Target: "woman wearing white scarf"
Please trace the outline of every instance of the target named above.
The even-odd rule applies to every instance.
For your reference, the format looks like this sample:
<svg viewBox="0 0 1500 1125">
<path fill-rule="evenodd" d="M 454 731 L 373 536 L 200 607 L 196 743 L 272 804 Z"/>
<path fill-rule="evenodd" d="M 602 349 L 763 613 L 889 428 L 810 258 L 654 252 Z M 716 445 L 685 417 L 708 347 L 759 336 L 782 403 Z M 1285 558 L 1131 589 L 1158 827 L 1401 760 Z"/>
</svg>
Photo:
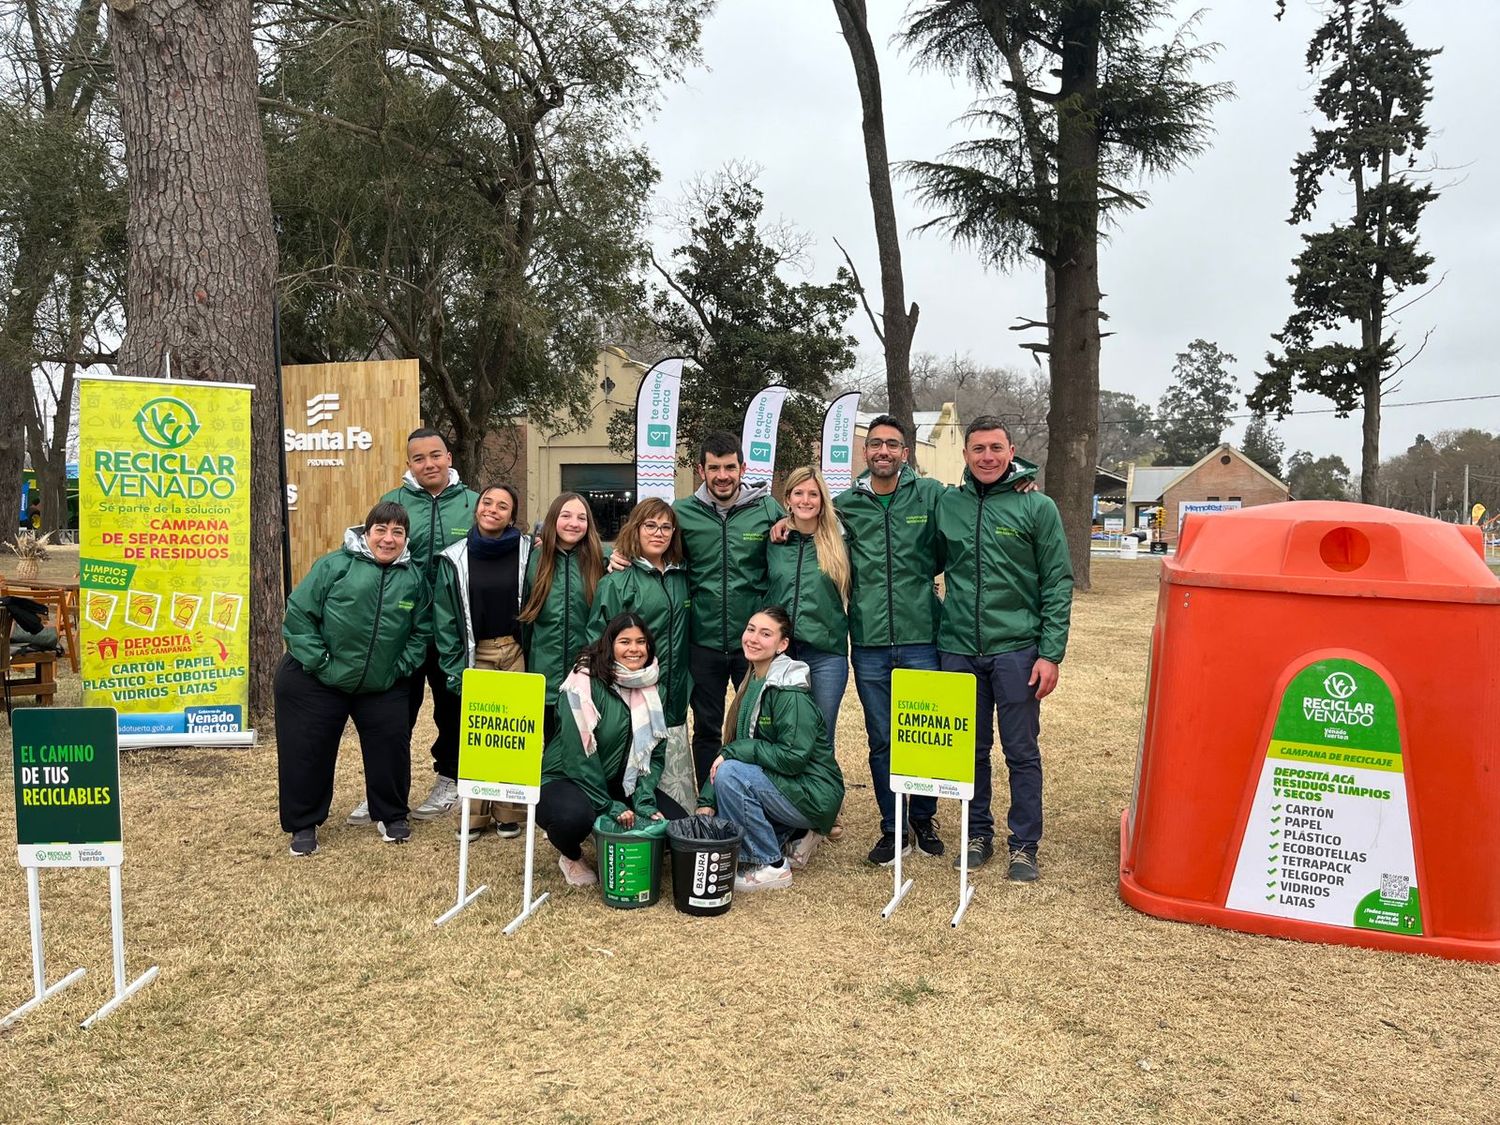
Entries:
<svg viewBox="0 0 1500 1125">
<path fill-rule="evenodd" d="M 654 638 L 642 618 L 632 613 L 621 613 L 609 622 L 598 642 L 583 651 L 573 672 L 562 683 L 557 703 L 558 733 L 547 745 L 542 762 L 542 787 L 536 819 L 560 854 L 559 865 L 570 885 L 590 885 L 598 878 L 583 857 L 582 848 L 598 816 L 608 814 L 626 829 L 633 826 L 637 817 L 675 819 L 687 815 L 678 803 L 658 790 L 667 730 L 660 697 Z"/>
</svg>

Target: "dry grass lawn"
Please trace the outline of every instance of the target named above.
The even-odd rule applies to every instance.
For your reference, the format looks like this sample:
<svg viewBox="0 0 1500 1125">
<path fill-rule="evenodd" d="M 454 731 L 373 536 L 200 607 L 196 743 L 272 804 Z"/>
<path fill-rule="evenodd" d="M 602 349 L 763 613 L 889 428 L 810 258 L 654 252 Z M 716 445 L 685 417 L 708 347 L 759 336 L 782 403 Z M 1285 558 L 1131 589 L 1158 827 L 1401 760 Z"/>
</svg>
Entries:
<svg viewBox="0 0 1500 1125">
<path fill-rule="evenodd" d="M 0 1119 L 23 1121 L 677 1121 L 982 1121 L 1459 1122 L 1499 1120 L 1500 971 L 1492 967 L 1260 938 L 1156 920 L 1125 907 L 1116 896 L 1117 818 L 1129 795 L 1157 565 L 1097 560 L 1096 592 L 1080 598 L 1060 691 L 1044 708 L 1047 826 L 1039 885 L 1008 886 L 999 863 L 977 874 L 978 894 L 961 928 L 949 929 L 957 879 L 946 862 L 915 858 L 916 887 L 891 922 L 879 920 L 892 879 L 862 862 L 877 827 L 853 686 L 841 719 L 841 755 L 850 783 L 846 841 L 826 847 L 789 892 L 744 899 L 720 919 L 688 919 L 665 902 L 645 911 L 609 911 L 594 893 L 564 887 L 548 845 L 538 845 L 540 885 L 554 897 L 511 939 L 500 933 L 519 903 L 521 842 L 488 838 L 473 849 L 473 871 L 492 891 L 441 931 L 430 921 L 452 902 L 456 847 L 449 824 L 417 825 L 413 843 L 399 849 L 341 821 L 360 794 L 358 754 L 346 743 L 332 823 L 314 860 L 291 861 L 275 817 L 275 750 L 134 752 L 124 761 L 130 971 L 159 963 L 161 978 L 90 1033 L 76 1022 L 106 999 L 109 972 L 105 875 L 60 871 L 43 876 L 51 977 L 85 964 L 90 976 L 0 1038 Z M 0 882 L 0 1009 L 30 994 L 24 880 L 16 869 Z M 0 839 L 12 832 L 11 801 L 3 801 Z M 950 845 L 956 836 L 956 809 L 941 818 Z M 413 789 L 427 784 L 424 742 Z"/>
</svg>

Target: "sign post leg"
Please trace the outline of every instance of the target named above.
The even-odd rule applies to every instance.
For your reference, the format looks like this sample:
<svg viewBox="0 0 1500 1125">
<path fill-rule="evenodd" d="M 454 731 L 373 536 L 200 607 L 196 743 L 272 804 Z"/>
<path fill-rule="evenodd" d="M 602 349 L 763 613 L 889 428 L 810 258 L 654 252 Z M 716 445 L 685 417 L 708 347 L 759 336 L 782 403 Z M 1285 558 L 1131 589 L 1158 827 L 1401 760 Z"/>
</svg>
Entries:
<svg viewBox="0 0 1500 1125">
<path fill-rule="evenodd" d="M 155 979 L 159 971 L 156 965 L 147 970 L 135 981 L 127 985 L 124 939 L 123 901 L 121 865 L 114 864 L 109 867 L 110 883 L 112 946 L 115 994 L 107 1003 L 82 1022 L 81 1027 L 86 1029 L 110 1014 L 138 991 Z"/>
<path fill-rule="evenodd" d="M 462 799 L 462 806 L 456 898 L 455 905 L 433 922 L 434 926 L 440 926 L 453 918 L 475 899 L 487 890 L 487 885 L 481 885 L 471 893 L 467 892 L 468 859 L 471 816 L 471 799 L 465 795 Z"/>
<path fill-rule="evenodd" d="M 895 845 L 894 868 L 894 894 L 881 913 L 882 919 L 889 919 L 897 907 L 913 885 L 913 880 L 902 881 L 902 858 L 905 842 L 905 827 L 903 820 L 905 794 L 897 789 L 895 793 Z"/>
<path fill-rule="evenodd" d="M 524 867 L 523 900 L 521 913 L 504 928 L 504 935 L 513 935 L 526 920 L 532 914 L 548 899 L 549 893 L 544 893 L 534 900 L 532 899 L 535 843 L 535 804 L 528 803 L 527 810 L 526 841 Z"/>
<path fill-rule="evenodd" d="M 42 920 L 40 897 L 40 872 L 38 868 L 27 867 L 28 902 L 32 951 L 34 997 L 8 1014 L 0 1023 L 0 1029 L 7 1028 L 41 1004 L 47 999 L 75 983 L 85 975 L 86 971 L 83 967 L 77 968 L 50 987 L 46 987 L 45 957 L 43 943 Z"/>
<path fill-rule="evenodd" d="M 959 906 L 950 924 L 954 929 L 958 926 L 970 904 L 976 889 L 968 883 L 967 845 L 969 830 L 970 800 L 964 798 L 961 802 L 960 865 L 959 886 Z"/>
</svg>

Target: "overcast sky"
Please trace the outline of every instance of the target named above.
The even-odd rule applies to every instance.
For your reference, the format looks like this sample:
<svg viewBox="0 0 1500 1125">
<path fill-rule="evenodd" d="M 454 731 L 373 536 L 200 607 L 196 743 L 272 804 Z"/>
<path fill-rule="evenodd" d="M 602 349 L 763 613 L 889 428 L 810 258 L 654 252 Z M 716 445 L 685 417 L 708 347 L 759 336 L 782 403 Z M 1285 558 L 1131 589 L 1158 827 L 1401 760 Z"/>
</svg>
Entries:
<svg viewBox="0 0 1500 1125">
<path fill-rule="evenodd" d="M 1200 35 L 1223 46 L 1203 79 L 1233 82 L 1237 97 L 1217 109 L 1212 150 L 1169 179 L 1148 184 L 1150 209 L 1128 215 L 1101 252 L 1100 275 L 1112 336 L 1104 340 L 1100 383 L 1155 403 L 1167 384 L 1176 353 L 1201 336 L 1239 357 L 1234 369 L 1244 392 L 1291 309 L 1287 275 L 1301 241 L 1286 220 L 1293 192 L 1289 166 L 1310 139 L 1312 82 L 1302 64 L 1318 10 L 1304 0 L 1290 0 L 1285 20 L 1274 20 L 1274 0 L 1221 0 L 1206 7 Z M 768 213 L 793 221 L 814 236 L 812 275 L 826 280 L 841 261 L 833 237 L 850 249 L 878 309 L 878 275 L 854 77 L 830 0 L 721 0 L 703 35 L 704 66 L 667 91 L 662 111 L 643 133 L 662 171 L 661 199 L 668 203 L 693 176 L 738 158 L 760 164 Z M 1398 401 L 1496 394 L 1494 272 L 1500 257 L 1500 178 L 1492 145 L 1500 4 L 1467 0 L 1415 0 L 1401 14 L 1416 45 L 1444 49 L 1434 61 L 1428 161 L 1448 169 L 1435 176 L 1444 193 L 1426 212 L 1419 233 L 1443 285 L 1401 316 L 1401 336 L 1415 345 L 1429 327 L 1435 334 L 1386 405 L 1381 455 L 1404 451 L 1416 434 L 1466 426 L 1500 426 L 1500 399 L 1398 407 Z M 914 349 L 942 354 L 965 353 L 986 364 L 1023 366 L 1032 362 L 1016 341 L 1038 338 L 1005 330 L 1018 316 L 1041 317 L 1044 301 L 1038 272 L 986 273 L 972 252 L 950 246 L 942 235 L 909 233 L 928 216 L 897 185 L 907 292 L 922 308 Z M 967 107 L 973 91 L 941 75 L 915 72 L 891 43 L 905 0 L 870 0 L 873 37 L 880 48 L 891 159 L 932 159 L 961 135 L 950 123 Z M 1340 454 L 1358 472 L 1361 420 L 1304 412 L 1329 408 L 1326 400 L 1299 395 L 1298 413 L 1278 425 L 1288 448 Z M 850 323 L 864 356 L 878 357 L 878 344 L 862 314 Z M 1341 210 L 1345 195 L 1325 193 Z"/>
</svg>

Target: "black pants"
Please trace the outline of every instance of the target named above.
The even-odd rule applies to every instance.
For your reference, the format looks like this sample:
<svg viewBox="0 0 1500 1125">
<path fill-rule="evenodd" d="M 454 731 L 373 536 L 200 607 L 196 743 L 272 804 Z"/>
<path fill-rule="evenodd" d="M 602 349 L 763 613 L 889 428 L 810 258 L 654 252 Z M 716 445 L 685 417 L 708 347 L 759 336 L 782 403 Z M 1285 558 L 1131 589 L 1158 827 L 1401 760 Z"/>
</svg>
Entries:
<svg viewBox="0 0 1500 1125">
<path fill-rule="evenodd" d="M 550 842 L 565 857 L 576 861 L 582 857 L 581 845 L 592 833 L 597 815 L 585 791 L 570 779 L 548 781 L 542 787 L 536 815 L 537 823 L 546 833 Z M 669 820 L 681 819 L 689 814 L 669 796 L 658 789 L 656 796 L 657 809 Z M 611 784 L 611 797 L 627 803 L 619 780 Z"/>
<path fill-rule="evenodd" d="M 707 780 L 710 767 L 721 749 L 727 690 L 731 687 L 737 688 L 747 674 L 748 664 L 742 652 L 727 653 L 697 644 L 691 646 L 691 670 L 693 685 L 690 701 L 693 719 L 692 749 L 697 780 L 700 785 Z"/>
<path fill-rule="evenodd" d="M 285 656 L 277 671 L 274 687 L 281 828 L 288 833 L 321 825 L 329 816 L 339 744 L 348 719 L 352 718 L 359 736 L 371 820 L 388 822 L 407 817 L 411 767 L 409 729 L 404 723 L 408 686 L 404 678 L 380 693 L 353 694 L 330 688 L 305 671 L 292 657 Z"/>
<path fill-rule="evenodd" d="M 414 730 L 424 697 L 424 687 L 430 684 L 437 734 L 430 751 L 434 764 L 433 769 L 436 774 L 457 780 L 459 752 L 460 698 L 447 689 L 447 678 L 442 670 L 435 645 L 429 645 L 425 662 L 410 678 L 409 691 L 408 732 Z"/>
</svg>

